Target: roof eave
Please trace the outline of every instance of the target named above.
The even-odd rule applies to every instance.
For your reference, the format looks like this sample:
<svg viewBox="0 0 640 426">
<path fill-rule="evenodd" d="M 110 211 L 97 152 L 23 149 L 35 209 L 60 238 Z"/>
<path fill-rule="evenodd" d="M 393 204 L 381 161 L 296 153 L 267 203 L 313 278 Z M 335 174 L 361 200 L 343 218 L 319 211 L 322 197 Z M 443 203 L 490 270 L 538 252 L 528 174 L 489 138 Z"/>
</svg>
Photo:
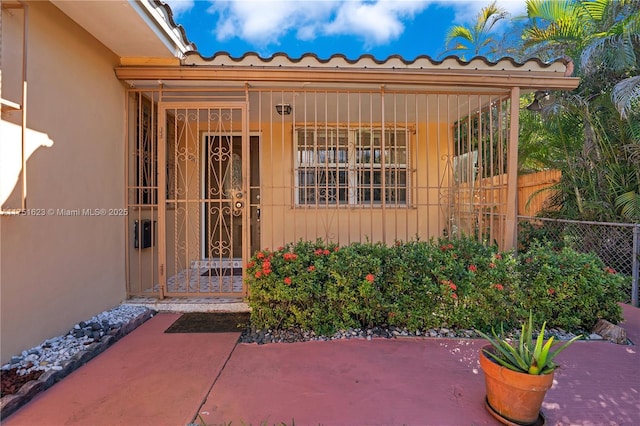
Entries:
<svg viewBox="0 0 640 426">
<path fill-rule="evenodd" d="M 563 76 L 564 74 L 527 71 L 493 71 L 434 69 L 427 70 L 405 69 L 337 69 L 246 67 L 209 67 L 205 66 L 157 67 L 125 66 L 116 68 L 116 74 L 119 79 L 128 81 L 137 80 L 169 81 L 173 80 L 188 81 L 218 81 L 248 83 L 254 82 L 329 83 L 342 83 L 392 85 L 453 85 L 467 87 L 497 87 L 502 88 L 519 87 L 524 89 L 569 90 L 575 89 L 579 83 L 579 78 Z"/>
<path fill-rule="evenodd" d="M 171 51 L 174 56 L 181 59 L 185 58 L 187 53 L 195 50 L 195 45 L 187 40 L 185 34 L 175 23 L 166 20 L 159 8 L 164 8 L 165 12 L 171 17 L 170 12 L 166 5 L 160 2 L 147 0 L 128 0 L 132 7 L 152 30 L 163 44 Z"/>
</svg>

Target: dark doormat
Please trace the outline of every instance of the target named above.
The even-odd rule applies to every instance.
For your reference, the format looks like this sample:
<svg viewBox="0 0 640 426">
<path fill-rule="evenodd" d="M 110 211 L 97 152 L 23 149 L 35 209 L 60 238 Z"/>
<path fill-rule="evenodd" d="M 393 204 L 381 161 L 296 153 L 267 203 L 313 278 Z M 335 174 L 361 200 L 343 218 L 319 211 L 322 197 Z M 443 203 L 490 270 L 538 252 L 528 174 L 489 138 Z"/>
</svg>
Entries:
<svg viewBox="0 0 640 426">
<path fill-rule="evenodd" d="M 205 313 L 185 313 L 166 329 L 164 333 L 210 333 L 233 332 L 242 332 L 249 324 L 250 316 L 249 312 L 209 312 Z"/>
<path fill-rule="evenodd" d="M 238 268 L 213 268 L 208 270 L 201 274 L 201 276 L 237 276 L 242 277 L 242 268 L 240 267 Z"/>
</svg>

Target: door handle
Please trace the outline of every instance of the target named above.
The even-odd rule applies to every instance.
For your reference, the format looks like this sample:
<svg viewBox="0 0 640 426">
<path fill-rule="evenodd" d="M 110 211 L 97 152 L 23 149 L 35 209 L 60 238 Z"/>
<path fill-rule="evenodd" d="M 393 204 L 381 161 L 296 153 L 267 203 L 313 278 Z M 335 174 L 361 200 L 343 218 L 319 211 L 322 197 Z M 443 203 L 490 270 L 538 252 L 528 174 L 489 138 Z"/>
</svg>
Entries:
<svg viewBox="0 0 640 426">
<path fill-rule="evenodd" d="M 234 194 L 233 207 L 233 212 L 234 216 L 240 216 L 244 207 L 243 193 L 239 191 Z"/>
</svg>

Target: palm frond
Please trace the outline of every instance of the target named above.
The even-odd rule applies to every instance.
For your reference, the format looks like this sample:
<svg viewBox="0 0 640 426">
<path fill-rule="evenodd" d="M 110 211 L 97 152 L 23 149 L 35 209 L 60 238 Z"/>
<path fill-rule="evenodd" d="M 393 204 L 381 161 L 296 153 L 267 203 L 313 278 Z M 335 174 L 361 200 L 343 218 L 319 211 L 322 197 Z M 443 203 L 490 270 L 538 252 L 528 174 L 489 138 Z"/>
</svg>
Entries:
<svg viewBox="0 0 640 426">
<path fill-rule="evenodd" d="M 630 191 L 619 195 L 615 200 L 616 207 L 620 209 L 621 216 L 633 222 L 637 222 L 640 221 L 640 194 L 634 191 Z"/>
<path fill-rule="evenodd" d="M 623 119 L 627 119 L 632 111 L 634 111 L 634 106 L 636 111 L 640 108 L 640 75 L 635 75 L 637 76 L 630 77 L 620 81 L 614 87 L 611 94 L 612 100 L 618 112 Z"/>
<path fill-rule="evenodd" d="M 554 21 L 561 18 L 576 12 L 575 2 L 568 0 L 564 0 L 560 1 L 556 0 L 526 0 L 527 14 L 530 19 L 540 19 L 546 21 Z"/>
<path fill-rule="evenodd" d="M 446 44 L 449 44 L 453 39 L 460 38 L 470 42 L 474 39 L 471 32 L 467 27 L 457 25 L 450 28 L 446 35 L 445 40 Z"/>
<path fill-rule="evenodd" d="M 446 50 L 439 56 L 442 56 L 448 52 L 457 53 L 464 51 L 475 56 L 482 54 L 490 58 L 498 49 L 496 48 L 497 42 L 491 33 L 492 28 L 500 21 L 508 17 L 508 13 L 505 9 L 498 7 L 495 1 L 483 8 L 477 16 L 475 23 L 472 27 L 468 27 L 460 25 L 454 25 L 446 32 L 445 41 Z"/>
<path fill-rule="evenodd" d="M 504 9 L 496 5 L 496 1 L 487 6 L 483 8 L 478 16 L 477 23 L 482 31 L 487 32 L 491 31 L 494 26 L 501 20 L 506 18 L 509 16 L 508 12 Z"/>
<path fill-rule="evenodd" d="M 607 13 L 607 10 L 610 6 L 612 0 L 589 0 L 587 1 L 582 1 L 581 4 L 582 8 L 587 12 L 591 20 L 598 21 L 602 21 L 605 17 Z"/>
</svg>

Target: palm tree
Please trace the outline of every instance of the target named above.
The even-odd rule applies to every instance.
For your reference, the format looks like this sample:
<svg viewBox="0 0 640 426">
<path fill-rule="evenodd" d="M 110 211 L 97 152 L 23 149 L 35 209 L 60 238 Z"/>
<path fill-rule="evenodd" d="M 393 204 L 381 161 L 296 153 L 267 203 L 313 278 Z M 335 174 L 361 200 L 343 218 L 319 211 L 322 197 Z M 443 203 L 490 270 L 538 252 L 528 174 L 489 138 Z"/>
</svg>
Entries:
<svg viewBox="0 0 640 426">
<path fill-rule="evenodd" d="M 562 140 L 562 146 L 581 146 L 581 150 L 559 156 L 565 160 L 558 164 L 563 172 L 563 181 L 559 183 L 558 207 L 562 213 L 582 219 L 603 220 L 640 220 L 640 169 L 638 160 L 640 149 L 640 115 L 637 111 L 640 97 L 640 79 L 638 75 L 638 62 L 640 42 L 640 0 L 527 0 L 528 24 L 523 32 L 524 47 L 533 50 L 540 57 L 547 60 L 566 55 L 576 59 L 577 70 L 582 79 L 580 86 L 574 92 L 557 96 L 558 102 L 546 116 L 542 132 L 535 132 L 537 139 L 543 134 L 547 144 L 559 143 L 558 134 L 569 135 L 578 123 L 581 131 L 573 136 L 577 141 Z"/>
<path fill-rule="evenodd" d="M 508 17 L 508 12 L 504 9 L 497 6 L 495 0 L 491 4 L 483 8 L 476 17 L 476 21 L 472 28 L 460 25 L 456 25 L 450 28 L 447 33 L 445 39 L 446 50 L 440 55 L 441 57 L 451 53 L 455 53 L 463 60 L 470 59 L 473 57 L 482 55 L 490 59 L 495 53 L 499 51 L 500 45 L 498 40 L 492 32 L 495 25 L 500 21 Z M 471 55 L 468 59 L 466 55 Z"/>
</svg>

